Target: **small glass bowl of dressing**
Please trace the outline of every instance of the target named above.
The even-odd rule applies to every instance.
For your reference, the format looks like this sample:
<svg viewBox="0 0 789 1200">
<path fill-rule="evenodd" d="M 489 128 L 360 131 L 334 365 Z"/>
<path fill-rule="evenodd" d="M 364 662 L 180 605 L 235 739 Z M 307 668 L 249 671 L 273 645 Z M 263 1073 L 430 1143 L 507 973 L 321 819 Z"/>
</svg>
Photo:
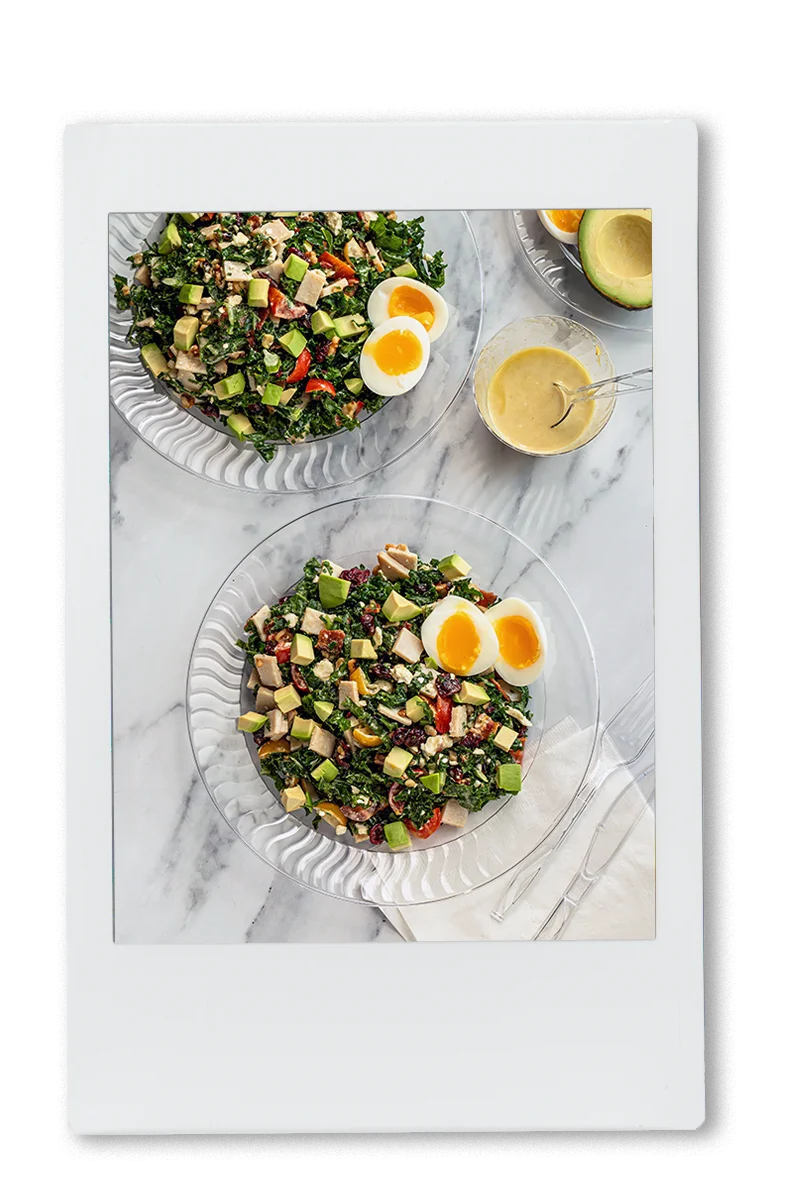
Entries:
<svg viewBox="0 0 789 1200">
<path fill-rule="evenodd" d="M 499 441 L 520 453 L 538 457 L 551 457 L 581 448 L 597 436 L 609 421 L 616 403 L 616 385 L 604 388 L 592 399 L 576 405 L 568 417 L 554 430 L 551 425 L 560 420 L 567 406 L 554 382 L 559 382 L 570 388 L 590 383 L 601 383 L 614 376 L 614 365 L 605 347 L 591 330 L 569 319 L 560 316 L 547 315 L 518 319 L 500 330 L 485 346 L 478 358 L 474 374 L 474 395 L 478 412 L 485 425 Z"/>
</svg>

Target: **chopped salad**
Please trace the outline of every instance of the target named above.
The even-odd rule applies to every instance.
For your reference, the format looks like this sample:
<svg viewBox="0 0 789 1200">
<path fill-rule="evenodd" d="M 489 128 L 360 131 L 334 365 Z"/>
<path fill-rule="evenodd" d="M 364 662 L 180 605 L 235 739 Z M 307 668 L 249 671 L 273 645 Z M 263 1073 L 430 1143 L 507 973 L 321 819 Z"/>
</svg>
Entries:
<svg viewBox="0 0 789 1200">
<path fill-rule="evenodd" d="M 344 570 L 329 560 L 310 558 L 293 593 L 272 606 L 263 605 L 244 625 L 245 638 L 239 641 L 252 668 L 247 687 L 254 697 L 254 708 L 238 717 L 238 729 L 253 735 L 262 773 L 276 781 L 285 811 L 304 810 L 333 827 L 336 833 L 398 850 L 431 836 L 443 824 L 462 828 L 468 816 L 502 794 L 519 792 L 524 746 L 531 722 L 529 686 L 515 686 L 503 678 L 494 662 L 498 654 L 524 654 L 522 645 L 512 650 L 512 618 L 505 616 L 510 642 L 499 644 L 490 612 L 509 604 L 472 582 L 469 565 L 457 554 L 425 562 L 403 544 L 387 544 L 372 571 L 362 566 Z"/>
<path fill-rule="evenodd" d="M 134 269 L 132 278 L 114 276 L 117 306 L 133 314 L 128 339 L 140 347 L 143 361 L 152 374 L 176 390 L 184 407 L 196 407 L 205 415 L 226 425 L 239 439 L 249 441 L 265 459 L 273 458 L 278 442 L 292 443 L 358 426 L 360 410 L 376 411 L 382 404 L 391 374 L 411 372 L 411 387 L 427 362 L 427 339 L 423 325 L 434 320 L 445 273 L 442 252 L 425 255 L 423 217 L 401 222 L 394 212 L 169 213 L 161 238 L 128 258 Z M 405 366 L 385 366 L 384 387 L 376 389 L 375 362 L 359 362 L 370 331 L 368 301 L 389 278 L 402 284 L 410 306 L 403 308 L 407 330 L 388 340 L 389 357 L 406 349 Z M 420 309 L 419 298 L 426 299 L 426 319 Z M 396 391 L 406 390 L 407 383 L 393 384 Z"/>
</svg>

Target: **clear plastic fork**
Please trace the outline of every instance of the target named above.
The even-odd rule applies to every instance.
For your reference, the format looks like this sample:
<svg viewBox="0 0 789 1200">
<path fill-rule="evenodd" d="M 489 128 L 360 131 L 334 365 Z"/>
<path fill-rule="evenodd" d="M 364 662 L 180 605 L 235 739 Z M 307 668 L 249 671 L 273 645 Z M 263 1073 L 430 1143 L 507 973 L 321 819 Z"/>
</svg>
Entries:
<svg viewBox="0 0 789 1200">
<path fill-rule="evenodd" d="M 566 406 L 562 417 L 550 427 L 555 429 L 568 417 L 575 403 L 594 398 L 600 390 L 610 386 L 616 385 L 617 394 L 628 394 L 644 392 L 652 389 L 652 368 L 649 367 L 605 379 L 598 382 L 571 389 L 557 381 L 553 385 L 559 392 Z"/>
<path fill-rule="evenodd" d="M 599 790 L 617 770 L 634 764 L 654 738 L 654 673 L 650 673 L 599 734 L 593 752 L 591 773 L 537 844 L 532 848 L 506 887 L 497 906 L 490 914 L 495 921 L 502 922 L 515 905 L 521 901 L 535 882 L 555 851 L 563 842 Z M 606 742 L 612 744 L 618 760 L 606 769 L 602 764 L 603 746 Z"/>
</svg>

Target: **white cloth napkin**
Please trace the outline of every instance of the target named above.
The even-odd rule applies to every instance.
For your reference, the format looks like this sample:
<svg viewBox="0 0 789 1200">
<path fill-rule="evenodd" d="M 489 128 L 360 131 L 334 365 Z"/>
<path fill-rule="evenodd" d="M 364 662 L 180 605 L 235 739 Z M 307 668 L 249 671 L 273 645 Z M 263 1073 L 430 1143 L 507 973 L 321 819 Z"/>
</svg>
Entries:
<svg viewBox="0 0 789 1200">
<path fill-rule="evenodd" d="M 613 800 L 632 777 L 628 769 L 620 768 L 600 789 L 561 846 L 544 867 L 531 890 L 499 923 L 490 917 L 517 868 L 468 894 L 427 904 L 381 910 L 406 941 L 530 940 L 573 878 L 587 850 L 595 828 Z M 651 940 L 655 934 L 655 845 L 653 812 L 648 807 L 602 878 L 585 897 L 563 935 L 564 940 Z M 582 754 L 588 751 L 589 739 L 569 717 L 544 735 L 542 748 L 528 776 L 524 792 L 496 816 L 502 837 L 511 837 L 514 825 L 522 845 L 533 846 L 566 801 L 567 791 L 560 783 Z M 603 770 L 619 760 L 612 746 L 604 741 L 601 759 Z M 641 802 L 636 787 L 629 794 L 637 808 Z"/>
</svg>

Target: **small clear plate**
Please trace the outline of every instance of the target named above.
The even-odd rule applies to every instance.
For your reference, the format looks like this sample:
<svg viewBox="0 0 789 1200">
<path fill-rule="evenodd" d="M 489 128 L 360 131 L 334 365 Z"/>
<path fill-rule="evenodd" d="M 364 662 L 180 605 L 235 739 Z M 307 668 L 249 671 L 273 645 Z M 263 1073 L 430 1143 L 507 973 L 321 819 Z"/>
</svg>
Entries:
<svg viewBox="0 0 789 1200">
<path fill-rule="evenodd" d="M 512 210 L 511 217 L 514 235 L 527 261 L 544 286 L 556 300 L 578 313 L 610 327 L 638 332 L 652 332 L 652 309 L 632 310 L 621 308 L 598 293 L 587 280 L 581 268 L 577 247 L 564 245 L 549 234 L 542 224 L 536 210 Z"/>
</svg>

